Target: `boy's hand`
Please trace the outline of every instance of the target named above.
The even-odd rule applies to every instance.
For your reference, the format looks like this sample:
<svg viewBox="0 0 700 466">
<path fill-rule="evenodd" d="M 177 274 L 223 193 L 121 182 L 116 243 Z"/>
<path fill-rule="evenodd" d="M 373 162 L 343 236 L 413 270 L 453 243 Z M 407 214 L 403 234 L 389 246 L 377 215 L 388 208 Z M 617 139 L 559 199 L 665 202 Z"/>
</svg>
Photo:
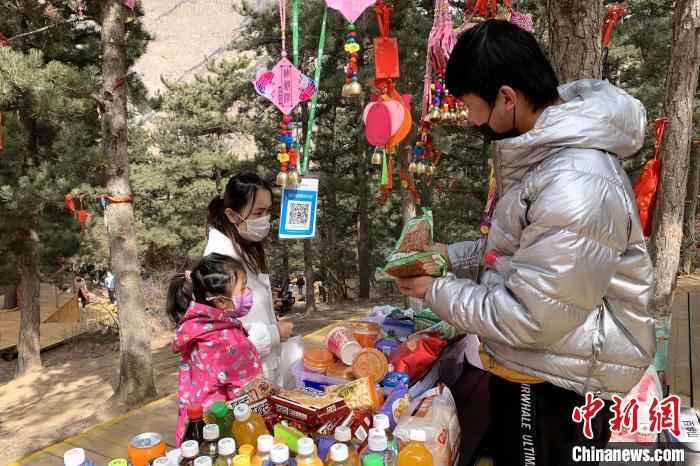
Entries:
<svg viewBox="0 0 700 466">
<path fill-rule="evenodd" d="M 433 282 L 433 277 L 427 276 L 420 276 L 422 277 L 417 277 L 401 279 L 398 280 L 398 286 L 401 293 L 409 297 L 420 299 L 424 299 L 428 289 L 430 288 Z"/>
<path fill-rule="evenodd" d="M 294 327 L 294 323 L 288 320 L 284 319 L 280 319 L 277 323 L 278 330 L 280 337 L 280 341 L 283 342 L 287 341 L 293 334 Z"/>
</svg>

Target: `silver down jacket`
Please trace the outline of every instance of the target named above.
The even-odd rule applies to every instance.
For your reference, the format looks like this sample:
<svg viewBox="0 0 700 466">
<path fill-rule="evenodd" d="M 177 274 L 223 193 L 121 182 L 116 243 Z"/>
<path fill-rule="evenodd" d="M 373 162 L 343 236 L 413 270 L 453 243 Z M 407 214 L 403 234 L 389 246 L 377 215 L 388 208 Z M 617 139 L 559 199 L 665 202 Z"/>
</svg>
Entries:
<svg viewBox="0 0 700 466">
<path fill-rule="evenodd" d="M 546 108 L 529 133 L 495 143 L 495 162 L 499 196 L 485 250 L 496 250 L 499 256 L 494 266 L 485 269 L 478 283 L 450 276 L 436 280 L 426 294 L 426 303 L 441 317 L 463 331 L 481 336 L 487 352 L 502 364 L 577 393 L 593 392 L 605 398 L 626 393 L 638 382 L 650 363 L 655 351 L 654 321 L 647 308 L 651 293 L 652 265 L 648 256 L 631 185 L 617 158 L 629 157 L 642 147 L 647 114 L 640 102 L 605 81 L 579 81 L 560 87 L 559 92 L 564 103 Z M 450 248 L 451 257 L 457 254 L 457 245 Z"/>
</svg>

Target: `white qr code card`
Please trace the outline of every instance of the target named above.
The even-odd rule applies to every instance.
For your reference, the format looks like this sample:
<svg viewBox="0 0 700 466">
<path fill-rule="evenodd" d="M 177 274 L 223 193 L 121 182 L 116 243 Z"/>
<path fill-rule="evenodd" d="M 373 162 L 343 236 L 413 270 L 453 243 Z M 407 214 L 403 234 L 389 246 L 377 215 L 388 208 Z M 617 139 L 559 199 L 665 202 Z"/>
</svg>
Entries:
<svg viewBox="0 0 700 466">
<path fill-rule="evenodd" d="M 310 238 L 315 235 L 318 192 L 318 179 L 312 178 L 303 178 L 298 186 L 291 188 L 284 188 L 282 194 L 281 210 L 279 232 L 280 239 L 303 238 Z"/>
</svg>

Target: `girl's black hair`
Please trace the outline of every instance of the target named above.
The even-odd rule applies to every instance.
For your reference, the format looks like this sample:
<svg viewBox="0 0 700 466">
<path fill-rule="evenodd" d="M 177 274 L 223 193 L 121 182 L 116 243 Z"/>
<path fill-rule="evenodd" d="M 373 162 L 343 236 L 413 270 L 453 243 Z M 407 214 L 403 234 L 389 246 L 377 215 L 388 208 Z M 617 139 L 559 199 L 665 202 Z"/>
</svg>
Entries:
<svg viewBox="0 0 700 466">
<path fill-rule="evenodd" d="M 264 249 L 262 242 L 250 242 L 241 237 L 236 226 L 232 224 L 226 215 L 225 210 L 229 208 L 240 214 L 248 206 L 254 206 L 259 189 L 267 190 L 272 195 L 272 186 L 254 173 L 242 173 L 232 177 L 228 182 L 223 196 L 216 196 L 210 203 L 208 209 L 208 226 L 221 232 L 231 238 L 243 261 L 248 269 L 256 273 L 267 273 L 267 266 Z"/>
<path fill-rule="evenodd" d="M 202 258 L 191 271 L 189 281 L 186 274 L 178 274 L 171 280 L 168 291 L 166 307 L 166 311 L 174 323 L 178 325 L 192 301 L 202 304 L 211 305 L 207 298 L 219 296 L 232 296 L 231 282 L 233 278 L 246 273 L 243 264 L 237 260 L 229 256 L 213 253 Z"/>
</svg>

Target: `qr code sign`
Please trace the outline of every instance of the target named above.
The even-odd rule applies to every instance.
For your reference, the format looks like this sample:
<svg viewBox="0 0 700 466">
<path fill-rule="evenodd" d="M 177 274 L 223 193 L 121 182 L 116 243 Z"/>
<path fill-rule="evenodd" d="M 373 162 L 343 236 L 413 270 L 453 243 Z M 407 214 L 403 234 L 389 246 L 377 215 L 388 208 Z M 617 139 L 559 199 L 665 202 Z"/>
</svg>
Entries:
<svg viewBox="0 0 700 466">
<path fill-rule="evenodd" d="M 312 204 L 308 202 L 304 202 L 290 201 L 288 207 L 288 212 L 286 224 L 287 228 L 292 229 L 305 229 L 309 227 L 310 223 L 311 210 Z"/>
</svg>

